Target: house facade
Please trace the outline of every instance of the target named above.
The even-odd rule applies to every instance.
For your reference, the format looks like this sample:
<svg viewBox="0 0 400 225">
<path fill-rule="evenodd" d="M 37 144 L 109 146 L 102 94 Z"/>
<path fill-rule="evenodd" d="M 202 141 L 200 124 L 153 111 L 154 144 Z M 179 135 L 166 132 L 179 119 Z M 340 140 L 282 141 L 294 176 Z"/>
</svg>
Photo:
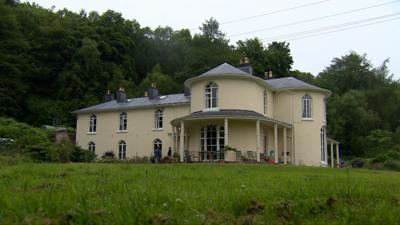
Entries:
<svg viewBox="0 0 400 225">
<path fill-rule="evenodd" d="M 108 151 L 113 151 L 118 159 L 149 156 L 154 154 L 155 149 L 160 149 L 164 157 L 170 148 L 173 153 L 179 153 L 179 161 L 239 161 L 244 159 L 260 162 L 270 162 L 287 164 L 320 166 L 328 164 L 328 140 L 326 136 L 326 100 L 332 92 L 304 82 L 292 77 L 263 79 L 253 75 L 251 66 L 243 63 L 237 68 L 225 63 L 209 71 L 185 81 L 185 94 L 160 95 L 155 87 L 151 87 L 144 97 L 127 99 L 123 89 L 117 91 L 115 101 L 112 94 L 108 94 L 104 103 L 75 111 L 77 118 L 76 144 L 86 149 L 93 150 L 99 157 Z M 333 158 L 333 145 L 330 152 Z M 335 154 L 338 155 L 338 147 Z"/>
</svg>

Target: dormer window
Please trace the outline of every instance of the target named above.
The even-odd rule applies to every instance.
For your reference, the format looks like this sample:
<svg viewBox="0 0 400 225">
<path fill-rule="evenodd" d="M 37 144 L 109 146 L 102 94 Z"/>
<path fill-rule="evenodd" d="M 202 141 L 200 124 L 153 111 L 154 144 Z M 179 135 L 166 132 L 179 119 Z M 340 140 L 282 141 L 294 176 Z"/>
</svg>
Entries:
<svg viewBox="0 0 400 225">
<path fill-rule="evenodd" d="M 312 118 L 312 98 L 309 94 L 305 94 L 302 98 L 302 118 L 304 118 L 308 119 Z"/>
<path fill-rule="evenodd" d="M 155 125 L 155 129 L 162 129 L 163 127 L 163 110 L 161 109 L 157 109 L 159 110 L 155 111 L 155 121 L 154 119 Z"/>
<path fill-rule="evenodd" d="M 97 119 L 96 115 L 91 115 L 89 121 L 89 132 L 91 133 L 95 133 L 96 131 L 97 123 Z"/>
<path fill-rule="evenodd" d="M 208 109 L 213 108 L 217 108 L 218 106 L 218 86 L 214 82 L 210 82 L 210 83 L 206 85 L 205 90 L 205 108 Z"/>
<path fill-rule="evenodd" d="M 127 129 L 127 113 L 124 112 L 120 114 L 119 121 L 119 131 L 126 131 Z"/>
</svg>

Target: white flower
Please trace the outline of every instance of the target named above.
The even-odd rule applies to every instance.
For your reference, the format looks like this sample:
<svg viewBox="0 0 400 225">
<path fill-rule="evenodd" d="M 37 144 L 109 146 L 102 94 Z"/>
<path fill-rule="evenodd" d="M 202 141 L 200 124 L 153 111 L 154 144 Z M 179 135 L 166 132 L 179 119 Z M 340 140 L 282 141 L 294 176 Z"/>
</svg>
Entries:
<svg viewBox="0 0 400 225">
<path fill-rule="evenodd" d="M 165 203 L 164 202 L 163 207 L 168 207 L 168 205 L 169 204 Z"/>
<path fill-rule="evenodd" d="M 178 202 L 182 202 L 183 201 L 179 198 L 178 198 L 174 201 Z"/>
</svg>

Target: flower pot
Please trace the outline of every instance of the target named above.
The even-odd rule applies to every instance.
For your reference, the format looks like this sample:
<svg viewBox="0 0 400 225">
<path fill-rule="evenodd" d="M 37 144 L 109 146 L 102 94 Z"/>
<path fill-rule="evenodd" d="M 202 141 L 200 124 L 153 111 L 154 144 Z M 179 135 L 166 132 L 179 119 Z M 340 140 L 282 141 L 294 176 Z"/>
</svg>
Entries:
<svg viewBox="0 0 400 225">
<path fill-rule="evenodd" d="M 226 162 L 233 162 L 237 161 L 236 156 L 236 152 L 234 151 L 225 151 L 224 154 L 224 158 Z"/>
</svg>

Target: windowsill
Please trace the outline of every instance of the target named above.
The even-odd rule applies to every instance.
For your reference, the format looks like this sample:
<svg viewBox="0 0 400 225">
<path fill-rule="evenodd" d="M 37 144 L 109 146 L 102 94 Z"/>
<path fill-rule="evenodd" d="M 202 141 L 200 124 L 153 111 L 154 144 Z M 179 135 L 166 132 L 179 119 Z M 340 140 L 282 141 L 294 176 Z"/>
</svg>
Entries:
<svg viewBox="0 0 400 225">
<path fill-rule="evenodd" d="M 165 129 L 161 128 L 156 128 L 152 129 L 152 131 L 163 131 Z"/>
<path fill-rule="evenodd" d="M 87 132 L 87 135 L 95 135 L 97 133 L 95 132 Z"/>
<path fill-rule="evenodd" d="M 118 130 L 117 133 L 127 133 L 129 131 L 125 130 Z"/>
<path fill-rule="evenodd" d="M 203 112 L 215 111 L 219 111 L 219 108 L 205 108 L 207 109 L 203 109 Z"/>
<path fill-rule="evenodd" d="M 314 119 L 312 118 L 302 118 L 302 121 L 314 121 Z"/>
</svg>

